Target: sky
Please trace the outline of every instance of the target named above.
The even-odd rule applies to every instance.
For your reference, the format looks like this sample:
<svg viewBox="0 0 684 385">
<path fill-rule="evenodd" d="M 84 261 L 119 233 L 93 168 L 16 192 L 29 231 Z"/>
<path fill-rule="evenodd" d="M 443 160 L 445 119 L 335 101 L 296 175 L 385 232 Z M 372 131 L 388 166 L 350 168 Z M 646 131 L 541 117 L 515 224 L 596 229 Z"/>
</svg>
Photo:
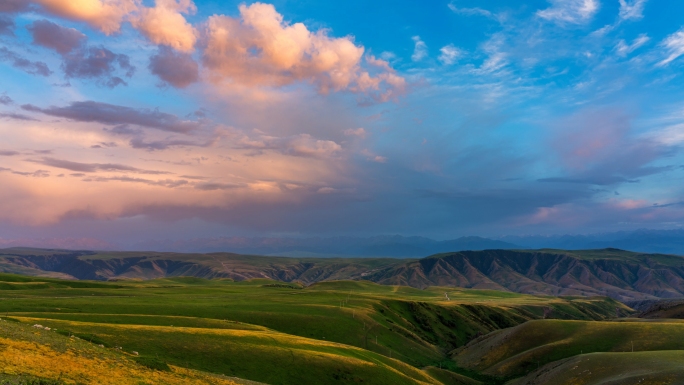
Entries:
<svg viewBox="0 0 684 385">
<path fill-rule="evenodd" d="M 675 229 L 684 225 L 684 80 L 684 3 L 658 0 L 559 0 L 347 1 L 279 0 L 271 2 L 192 0 L 2 0 L 0 10 L 0 239 L 90 239 L 115 242 L 231 236 L 366 236 L 382 234 L 419 235 L 442 239 L 471 235 L 581 234 L 644 228 Z"/>
</svg>

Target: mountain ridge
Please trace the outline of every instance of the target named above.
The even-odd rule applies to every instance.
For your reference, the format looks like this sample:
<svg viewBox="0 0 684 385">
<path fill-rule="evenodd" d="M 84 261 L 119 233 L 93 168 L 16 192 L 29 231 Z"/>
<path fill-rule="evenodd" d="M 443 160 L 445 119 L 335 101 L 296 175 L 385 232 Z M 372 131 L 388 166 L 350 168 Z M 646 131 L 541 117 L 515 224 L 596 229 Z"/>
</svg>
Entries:
<svg viewBox="0 0 684 385">
<path fill-rule="evenodd" d="M 613 249 L 576 251 L 558 250 L 499 250 L 467 251 L 439 254 L 420 259 L 364 258 L 304 258 L 274 257 L 225 253 L 193 254 L 155 252 L 105 252 L 46 250 L 17 248 L 0 250 L 0 271 L 30 275 L 59 276 L 63 278 L 98 280 L 127 279 L 148 279 L 179 276 L 191 276 L 201 278 L 222 278 L 240 281 L 258 278 L 266 278 L 286 282 L 300 282 L 307 285 L 322 281 L 341 280 L 366 280 L 387 285 L 404 285 L 423 289 L 430 286 L 439 286 L 499 290 L 530 294 L 561 296 L 606 296 L 623 301 L 684 297 L 684 258 L 672 255 L 636 253 Z"/>
</svg>

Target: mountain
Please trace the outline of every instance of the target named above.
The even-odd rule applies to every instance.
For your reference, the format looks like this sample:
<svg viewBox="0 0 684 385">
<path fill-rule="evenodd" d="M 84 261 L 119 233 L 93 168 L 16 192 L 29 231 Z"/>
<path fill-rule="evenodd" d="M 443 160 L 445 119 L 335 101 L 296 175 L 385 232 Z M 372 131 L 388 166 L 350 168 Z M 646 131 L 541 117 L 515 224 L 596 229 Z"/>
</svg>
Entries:
<svg viewBox="0 0 684 385">
<path fill-rule="evenodd" d="M 419 288 L 442 286 L 499 290 L 522 293 L 561 296 L 608 296 L 621 301 L 684 297 L 684 257 L 669 255 L 636 253 L 613 249 L 575 251 L 553 250 L 498 250 L 468 251 L 440 254 L 421 259 L 357 258 L 299 258 L 256 256 L 225 253 L 191 254 L 156 252 L 105 252 L 49 250 L 15 248 L 0 250 L 0 272 L 90 280 L 141 279 L 181 276 L 190 276 L 204 278 L 225 278 L 240 281 L 256 278 L 265 278 L 288 282 L 298 281 L 306 285 L 322 281 L 341 280 L 366 280 L 388 285 L 404 285 Z"/>
<path fill-rule="evenodd" d="M 377 236 L 365 238 L 360 237 L 302 238 L 258 238 L 236 237 L 206 238 L 177 241 L 149 241 L 135 245 L 135 249 L 181 252 L 229 252 L 247 254 L 287 256 L 334 257 L 393 257 L 400 258 L 423 257 L 434 254 L 447 252 L 468 250 L 505 249 L 519 248 L 519 246 L 507 242 L 479 237 L 463 237 L 456 239 L 444 241 L 438 241 L 423 237 L 407 237 L 395 235 L 396 236 Z"/>
<path fill-rule="evenodd" d="M 519 245 L 524 248 L 548 248 L 572 250 L 580 250 L 610 248 L 614 248 L 639 252 L 659 253 L 684 255 L 684 229 L 668 230 L 657 230 L 639 229 L 641 230 L 585 235 L 519 236 L 504 236 L 500 240 Z"/>
</svg>

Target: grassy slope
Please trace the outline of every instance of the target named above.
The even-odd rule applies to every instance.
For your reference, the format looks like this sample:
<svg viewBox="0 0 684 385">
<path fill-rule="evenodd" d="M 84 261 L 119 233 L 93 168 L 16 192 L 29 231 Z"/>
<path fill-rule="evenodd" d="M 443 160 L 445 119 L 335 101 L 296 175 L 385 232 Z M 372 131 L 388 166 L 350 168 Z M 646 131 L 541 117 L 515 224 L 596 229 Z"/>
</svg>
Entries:
<svg viewBox="0 0 684 385">
<path fill-rule="evenodd" d="M 582 319 L 599 319 L 614 312 L 614 302 L 606 299 L 562 299 L 501 292 L 437 288 L 422 290 L 404 287 L 382 286 L 366 282 L 327 282 L 300 289 L 265 280 L 234 282 L 223 280 L 208 281 L 194 278 L 178 278 L 139 282 L 109 282 L 67 281 L 0 275 L 0 306 L 0 315 L 40 319 L 39 323 L 78 333 L 95 334 L 98 339 L 111 345 L 118 345 L 180 365 L 220 373 L 244 374 L 245 378 L 268 382 L 257 362 L 281 362 L 286 351 L 302 351 L 299 364 L 288 367 L 293 376 L 311 367 L 320 367 L 323 372 L 343 379 L 351 375 L 342 367 L 335 369 L 322 361 L 315 365 L 307 361 L 310 354 L 330 354 L 334 357 L 347 357 L 349 352 L 367 355 L 360 360 L 383 360 L 390 356 L 416 367 L 422 367 L 445 360 L 445 351 L 461 344 L 478 334 L 485 334 L 500 327 L 516 325 L 528 319 L 541 317 L 545 305 L 558 309 L 557 314 Z M 286 345 L 281 350 L 262 343 L 261 358 L 253 356 L 256 367 L 237 365 L 249 352 L 240 351 L 241 340 L 230 331 L 237 329 L 241 332 L 286 333 L 302 342 L 316 340 L 347 345 L 343 348 L 335 347 L 332 353 Z M 163 328 L 147 329 L 132 325 L 148 325 Z M 444 292 L 448 290 L 451 301 L 444 301 Z M 211 347 L 219 339 L 222 346 Z M 217 337 L 216 330 L 224 333 Z"/>
<path fill-rule="evenodd" d="M 491 375 L 512 377 L 524 375 L 544 364 L 584 353 L 597 352 L 624 352 L 631 351 L 633 342 L 634 351 L 667 350 L 684 350 L 684 323 L 650 322 L 584 322 L 553 320 L 541 320 L 529 322 L 511 329 L 496 332 L 473 342 L 464 348 L 457 350 L 454 357 L 458 364 L 468 368 L 479 370 Z"/>
<path fill-rule="evenodd" d="M 508 385 L 542 385 L 546 384 L 563 385 L 630 385 L 634 384 L 649 385 L 679 384 L 684 382 L 684 351 L 656 351 L 654 352 L 617 353 L 596 353 L 577 356 L 548 365 L 520 379 L 513 381 Z"/>
<path fill-rule="evenodd" d="M 87 335 L 95 335 L 99 340 L 123 347 L 127 352 L 136 349 L 143 357 L 160 357 L 168 364 L 244 378 L 267 383 L 272 385 L 287 384 L 345 383 L 362 381 L 368 384 L 438 384 L 429 375 L 398 360 L 347 345 L 299 337 L 264 329 L 260 330 L 250 330 L 103 324 L 16 317 L 20 320 L 32 323 L 36 322 L 59 330 L 74 331 Z"/>
<path fill-rule="evenodd" d="M 61 383 L 70 384 L 133 385 L 149 384 L 180 385 L 228 385 L 253 384 L 252 382 L 224 377 L 178 367 L 170 367 L 170 371 L 152 370 L 135 362 L 134 356 L 113 350 L 101 348 L 76 338 L 65 337 L 53 331 L 46 331 L 2 320 L 0 326 L 0 380 L 14 380 L 27 378 L 57 380 Z"/>
</svg>

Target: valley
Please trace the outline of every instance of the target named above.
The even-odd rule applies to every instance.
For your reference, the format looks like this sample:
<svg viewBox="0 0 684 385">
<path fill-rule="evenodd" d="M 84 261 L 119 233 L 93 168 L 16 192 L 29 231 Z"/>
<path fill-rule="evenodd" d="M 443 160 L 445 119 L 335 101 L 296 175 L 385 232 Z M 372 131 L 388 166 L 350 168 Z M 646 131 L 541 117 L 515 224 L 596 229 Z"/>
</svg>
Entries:
<svg viewBox="0 0 684 385">
<path fill-rule="evenodd" d="M 684 365 L 684 322 L 679 321 L 681 302 L 676 299 L 681 257 L 662 255 L 648 255 L 608 249 L 582 252 L 493 250 L 442 254 L 418 260 L 372 259 L 302 259 L 223 254 L 123 253 L 26 249 L 2 250 L 2 268 L 12 273 L 0 273 L 0 324 L 5 345 L 29 344 L 28 354 L 54 356 L 55 345 L 75 353 L 55 356 L 77 363 L 95 351 L 121 363 L 116 370 L 150 374 L 142 383 L 174 383 L 155 377 L 191 378 L 199 384 L 217 377 L 226 383 L 293 384 L 547 384 L 599 384 L 607 378 L 620 377 L 617 385 L 641 375 L 654 381 L 684 376 L 680 363 Z M 69 384 L 97 376 L 72 370 L 38 369 L 22 361 L 20 350 L 4 349 L 0 358 L 15 365 L 0 376 L 11 380 L 19 375 Z M 621 371 L 616 363 L 627 354 L 626 360 L 652 359 L 661 362 L 647 371 Z M 579 377 L 568 376 L 568 368 L 583 368 Z M 79 348 L 63 348 L 77 341 Z"/>
</svg>

